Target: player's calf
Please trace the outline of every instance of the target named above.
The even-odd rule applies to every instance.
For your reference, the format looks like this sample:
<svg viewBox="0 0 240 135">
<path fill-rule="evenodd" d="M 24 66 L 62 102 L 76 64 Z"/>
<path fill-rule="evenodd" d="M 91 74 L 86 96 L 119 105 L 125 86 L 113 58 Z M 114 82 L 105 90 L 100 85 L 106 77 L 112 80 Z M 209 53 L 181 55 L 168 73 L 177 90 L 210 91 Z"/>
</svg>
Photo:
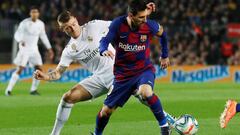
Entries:
<svg viewBox="0 0 240 135">
<path fill-rule="evenodd" d="M 110 108 L 107 106 L 103 106 L 103 107 L 99 113 L 98 114 L 96 120 L 95 135 L 102 135 L 102 133 L 107 124 L 112 113 L 115 109 L 114 108 Z"/>
<path fill-rule="evenodd" d="M 72 108 L 74 104 L 68 103 L 63 100 L 65 99 L 61 99 L 60 103 L 59 103 L 56 115 L 56 118 L 53 130 L 52 131 L 51 135 L 60 135 L 61 130 L 63 127 L 65 123 L 68 119 L 70 115 L 71 111 Z"/>
</svg>

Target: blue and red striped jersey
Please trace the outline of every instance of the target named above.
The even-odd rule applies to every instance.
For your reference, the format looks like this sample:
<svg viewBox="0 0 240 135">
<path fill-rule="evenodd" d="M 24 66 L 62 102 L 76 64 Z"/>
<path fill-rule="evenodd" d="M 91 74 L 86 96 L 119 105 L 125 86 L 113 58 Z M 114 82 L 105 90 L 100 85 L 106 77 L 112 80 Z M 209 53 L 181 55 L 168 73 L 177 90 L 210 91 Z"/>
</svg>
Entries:
<svg viewBox="0 0 240 135">
<path fill-rule="evenodd" d="M 115 47 L 116 51 L 115 57 L 114 70 L 115 80 L 118 81 L 123 81 L 139 75 L 144 72 L 144 71 L 149 69 L 155 72 L 155 69 L 153 65 L 150 60 L 150 47 L 149 49 L 150 42 L 152 38 L 159 30 L 160 25 L 155 21 L 149 19 L 148 18 L 146 23 L 141 24 L 139 28 L 135 30 L 131 29 L 127 22 L 127 16 L 125 15 L 126 16 L 121 16 L 113 20 L 110 26 L 109 27 L 109 31 L 107 35 L 101 39 L 100 44 L 100 53 L 106 51 L 109 43 L 112 42 Z"/>
</svg>

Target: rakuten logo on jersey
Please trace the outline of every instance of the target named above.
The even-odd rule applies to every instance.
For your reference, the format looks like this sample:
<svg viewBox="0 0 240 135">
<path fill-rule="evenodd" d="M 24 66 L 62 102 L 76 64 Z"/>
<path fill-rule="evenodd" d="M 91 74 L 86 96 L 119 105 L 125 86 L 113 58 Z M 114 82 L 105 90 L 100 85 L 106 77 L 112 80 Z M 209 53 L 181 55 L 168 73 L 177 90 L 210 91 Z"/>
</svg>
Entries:
<svg viewBox="0 0 240 135">
<path fill-rule="evenodd" d="M 120 42 L 119 45 L 119 47 L 125 50 L 126 51 L 141 51 L 146 49 L 145 45 L 141 45 L 139 46 L 135 44 L 131 45 L 132 44 L 124 44 Z"/>
</svg>

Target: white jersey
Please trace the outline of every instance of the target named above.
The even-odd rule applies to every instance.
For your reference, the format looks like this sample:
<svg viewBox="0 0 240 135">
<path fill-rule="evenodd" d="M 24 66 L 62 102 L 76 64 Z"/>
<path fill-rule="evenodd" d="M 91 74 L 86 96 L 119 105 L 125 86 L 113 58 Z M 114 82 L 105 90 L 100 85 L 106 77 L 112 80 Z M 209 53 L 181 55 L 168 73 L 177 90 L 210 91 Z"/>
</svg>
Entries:
<svg viewBox="0 0 240 135">
<path fill-rule="evenodd" d="M 43 43 L 46 47 L 48 49 L 52 48 L 51 47 L 50 43 L 48 39 L 45 31 L 45 27 L 44 23 L 40 20 L 38 19 L 34 22 L 30 19 L 32 18 L 26 18 L 20 23 L 18 28 L 14 35 L 15 40 L 18 42 L 24 42 L 25 46 L 24 47 L 20 45 L 19 46 L 20 49 L 26 50 L 26 52 L 34 52 L 38 51 L 38 46 L 37 46 L 39 38 L 40 37 Z"/>
<path fill-rule="evenodd" d="M 111 22 L 109 21 L 94 20 L 94 21 L 89 22 L 81 27 L 81 33 L 79 37 L 77 39 L 71 38 L 69 42 L 63 51 L 60 62 L 59 62 L 58 66 L 64 66 L 68 67 L 71 63 L 73 61 L 77 61 L 87 69 L 95 75 L 104 79 L 107 76 L 112 76 L 113 78 L 113 68 L 114 60 L 109 57 L 104 57 L 100 56 L 99 51 L 99 47 L 101 38 L 107 34 L 108 30 L 108 28 Z M 111 50 L 115 53 L 114 49 L 110 44 L 109 49 L 110 50 Z"/>
</svg>

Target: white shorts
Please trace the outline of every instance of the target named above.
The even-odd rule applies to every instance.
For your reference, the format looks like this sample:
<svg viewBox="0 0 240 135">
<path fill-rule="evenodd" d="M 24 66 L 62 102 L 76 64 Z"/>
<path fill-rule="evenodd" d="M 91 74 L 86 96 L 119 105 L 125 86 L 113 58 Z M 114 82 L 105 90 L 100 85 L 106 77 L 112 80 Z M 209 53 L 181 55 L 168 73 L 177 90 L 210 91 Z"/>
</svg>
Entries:
<svg viewBox="0 0 240 135">
<path fill-rule="evenodd" d="M 30 67 L 31 66 L 40 65 L 44 64 L 42 63 L 42 59 L 40 53 L 38 51 L 30 53 L 28 51 L 27 53 L 20 49 L 18 53 L 17 54 L 16 58 L 14 60 L 14 64 L 17 64 L 15 65 L 26 67 L 29 62 Z"/>
<path fill-rule="evenodd" d="M 104 94 L 107 94 L 112 85 L 113 81 L 113 75 L 102 77 L 103 76 L 92 75 L 94 76 L 91 76 L 83 80 L 79 83 L 81 85 L 91 94 L 93 98 L 96 98 Z"/>
</svg>

